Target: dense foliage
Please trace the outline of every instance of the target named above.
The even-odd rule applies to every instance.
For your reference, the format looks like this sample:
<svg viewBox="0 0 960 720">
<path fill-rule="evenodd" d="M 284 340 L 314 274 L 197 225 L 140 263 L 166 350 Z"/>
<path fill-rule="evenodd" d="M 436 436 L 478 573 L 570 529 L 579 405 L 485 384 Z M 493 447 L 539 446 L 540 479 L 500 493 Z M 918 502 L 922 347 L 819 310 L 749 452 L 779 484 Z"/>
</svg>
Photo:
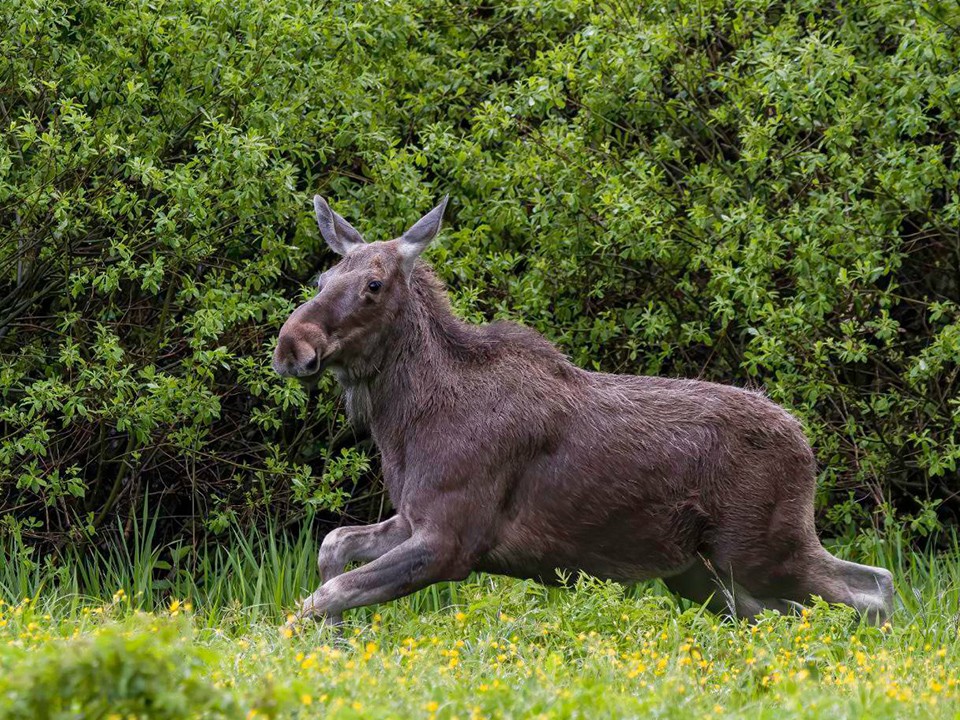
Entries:
<svg viewBox="0 0 960 720">
<path fill-rule="evenodd" d="M 332 259 L 315 232 L 308 198 L 320 191 L 371 240 L 392 237 L 449 191 L 448 225 L 430 258 L 448 281 L 459 313 L 475 321 L 508 316 L 540 329 L 582 366 L 610 371 L 690 376 L 760 386 L 803 418 L 821 462 L 820 520 L 835 534 L 874 524 L 909 522 L 918 533 L 957 519 L 960 412 L 960 174 L 956 132 L 960 94 L 960 12 L 956 4 L 931 2 L 591 2 L 575 0 L 337 2 L 173 0 L 0 0 L 0 532 L 20 544 L 82 542 L 126 531 L 145 505 L 162 516 L 161 535 L 215 533 L 280 516 L 292 522 L 318 511 L 367 518 L 384 511 L 372 447 L 349 430 L 330 379 L 312 398 L 268 369 L 272 338 L 314 272 Z"/>
</svg>

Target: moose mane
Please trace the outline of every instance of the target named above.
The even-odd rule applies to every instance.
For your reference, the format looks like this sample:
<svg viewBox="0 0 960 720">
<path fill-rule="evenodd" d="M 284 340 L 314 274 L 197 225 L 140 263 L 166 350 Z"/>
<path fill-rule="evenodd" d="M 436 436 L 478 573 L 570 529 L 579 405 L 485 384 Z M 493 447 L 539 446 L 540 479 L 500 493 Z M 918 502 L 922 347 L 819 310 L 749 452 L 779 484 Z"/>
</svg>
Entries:
<svg viewBox="0 0 960 720">
<path fill-rule="evenodd" d="M 415 323 L 426 337 L 420 339 L 453 360 L 461 363 L 486 365 L 507 354 L 524 356 L 539 363 L 547 362 L 573 370 L 574 366 L 556 347 L 534 330 L 510 321 L 498 321 L 482 324 L 469 323 L 456 316 L 452 310 L 446 286 L 429 265 L 418 260 L 411 278 L 412 309 Z"/>
<path fill-rule="evenodd" d="M 404 426 L 406 413 L 418 411 L 408 401 L 423 397 L 424 384 L 455 380 L 462 371 L 487 371 L 505 360 L 515 367 L 524 366 L 535 372 L 537 368 L 558 380 L 572 381 L 581 371 L 539 333 L 516 323 L 505 321 L 477 324 L 465 321 L 454 314 L 445 284 L 427 263 L 417 259 L 409 280 L 409 296 L 378 354 L 351 366 L 336 368 L 335 373 L 344 390 L 348 413 L 355 424 L 367 426 L 378 420 L 391 425 Z"/>
</svg>

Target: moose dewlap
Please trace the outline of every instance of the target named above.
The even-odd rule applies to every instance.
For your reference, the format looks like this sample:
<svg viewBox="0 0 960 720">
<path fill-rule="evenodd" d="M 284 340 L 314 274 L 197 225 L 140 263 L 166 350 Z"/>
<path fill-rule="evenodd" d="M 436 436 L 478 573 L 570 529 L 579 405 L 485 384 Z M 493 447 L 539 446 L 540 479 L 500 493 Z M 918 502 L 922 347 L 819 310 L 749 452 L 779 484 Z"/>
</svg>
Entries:
<svg viewBox="0 0 960 720">
<path fill-rule="evenodd" d="M 373 526 L 340 528 L 325 536 L 318 560 L 323 584 L 303 602 L 299 615 L 337 623 L 345 609 L 391 600 L 439 581 L 461 579 L 476 570 L 553 582 L 559 569 L 627 582 L 659 577 L 675 592 L 719 611 L 750 618 L 768 607 L 784 611 L 814 595 L 853 606 L 874 623 L 886 620 L 894 605 L 890 572 L 837 559 L 821 546 L 814 527 L 815 459 L 799 424 L 790 414 L 761 395 L 735 387 L 689 380 L 597 373 L 577 368 L 536 331 L 511 323 L 470 325 L 453 316 L 443 285 L 419 256 L 439 231 L 447 198 L 394 241 L 369 243 L 319 196 L 313 199 L 321 235 L 342 260 L 321 275 L 316 296 L 296 309 L 281 328 L 273 361 L 276 372 L 310 382 L 328 368 L 342 384 L 353 420 L 367 424 L 381 453 L 383 473 L 396 516 Z M 368 563 L 344 573 L 350 561 Z"/>
</svg>

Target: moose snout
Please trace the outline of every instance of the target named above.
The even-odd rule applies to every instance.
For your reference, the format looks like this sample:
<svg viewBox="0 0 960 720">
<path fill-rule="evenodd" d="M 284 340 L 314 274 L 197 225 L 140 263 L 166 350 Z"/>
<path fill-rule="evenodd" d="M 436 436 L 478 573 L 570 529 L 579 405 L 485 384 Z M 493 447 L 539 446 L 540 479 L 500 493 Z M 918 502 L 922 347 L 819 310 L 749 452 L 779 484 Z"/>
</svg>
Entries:
<svg viewBox="0 0 960 720">
<path fill-rule="evenodd" d="M 314 375 L 321 369 L 321 357 L 318 349 L 320 344 L 297 334 L 289 332 L 284 328 L 279 335 L 277 346 L 274 352 L 272 364 L 273 369 L 281 376 L 302 378 Z"/>
<path fill-rule="evenodd" d="M 301 377 L 315 373 L 319 365 L 317 354 L 315 349 L 305 342 L 281 335 L 274 353 L 272 364 L 274 370 L 280 375 L 286 377 Z"/>
</svg>

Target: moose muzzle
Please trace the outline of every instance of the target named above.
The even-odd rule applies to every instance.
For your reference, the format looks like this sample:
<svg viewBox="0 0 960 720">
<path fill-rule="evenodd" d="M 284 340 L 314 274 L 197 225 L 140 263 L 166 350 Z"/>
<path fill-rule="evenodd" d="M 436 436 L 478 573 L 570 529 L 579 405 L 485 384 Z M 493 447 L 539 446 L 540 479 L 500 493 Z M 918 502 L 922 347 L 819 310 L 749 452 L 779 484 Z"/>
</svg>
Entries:
<svg viewBox="0 0 960 720">
<path fill-rule="evenodd" d="M 324 350 L 329 344 L 327 336 L 318 324 L 309 321 L 302 317 L 302 306 L 290 316 L 281 329 L 273 356 L 272 366 L 277 373 L 285 377 L 307 378 L 315 375 L 323 369 L 323 360 L 329 353 Z"/>
</svg>

